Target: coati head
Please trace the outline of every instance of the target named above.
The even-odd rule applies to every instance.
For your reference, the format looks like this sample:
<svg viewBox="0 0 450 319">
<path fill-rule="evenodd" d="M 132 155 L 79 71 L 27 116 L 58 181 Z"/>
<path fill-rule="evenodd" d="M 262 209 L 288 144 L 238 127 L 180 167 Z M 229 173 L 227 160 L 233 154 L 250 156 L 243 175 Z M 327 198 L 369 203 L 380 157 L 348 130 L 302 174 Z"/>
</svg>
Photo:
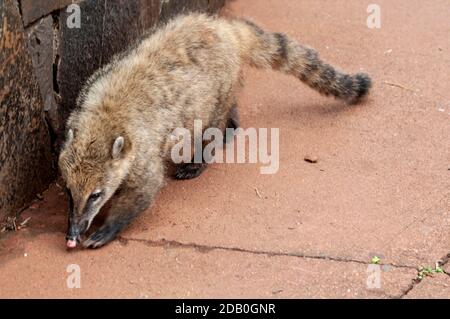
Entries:
<svg viewBox="0 0 450 319">
<path fill-rule="evenodd" d="M 103 206 L 114 194 L 118 189 L 128 173 L 130 162 L 129 155 L 131 147 L 130 141 L 126 138 L 125 134 L 114 134 L 114 129 L 105 127 L 99 128 L 94 136 L 91 128 L 87 128 L 83 131 L 69 127 L 65 143 L 59 158 L 59 168 L 62 176 L 65 181 L 70 203 L 69 212 L 69 225 L 67 235 L 67 245 L 72 248 L 80 241 L 80 237 L 89 229 L 93 220 Z"/>
</svg>

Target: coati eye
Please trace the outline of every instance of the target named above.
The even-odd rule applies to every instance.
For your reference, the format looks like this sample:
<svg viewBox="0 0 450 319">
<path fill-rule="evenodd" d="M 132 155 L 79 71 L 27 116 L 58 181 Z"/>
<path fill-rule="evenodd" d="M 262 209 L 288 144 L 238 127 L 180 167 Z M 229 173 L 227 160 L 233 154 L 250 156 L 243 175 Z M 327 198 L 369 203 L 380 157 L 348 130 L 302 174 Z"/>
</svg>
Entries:
<svg viewBox="0 0 450 319">
<path fill-rule="evenodd" d="M 92 193 L 89 198 L 89 202 L 94 202 L 100 198 L 103 194 L 103 192 L 101 191 L 97 191 L 99 192 Z"/>
</svg>

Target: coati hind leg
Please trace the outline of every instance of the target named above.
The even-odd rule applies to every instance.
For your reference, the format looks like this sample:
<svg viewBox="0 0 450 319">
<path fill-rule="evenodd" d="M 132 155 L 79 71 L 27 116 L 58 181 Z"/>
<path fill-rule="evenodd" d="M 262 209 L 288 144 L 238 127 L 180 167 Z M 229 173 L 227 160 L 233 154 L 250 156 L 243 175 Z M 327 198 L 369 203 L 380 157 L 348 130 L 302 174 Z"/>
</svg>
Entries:
<svg viewBox="0 0 450 319">
<path fill-rule="evenodd" d="M 207 163 L 184 163 L 177 166 L 176 171 L 174 177 L 178 180 L 186 180 L 196 178 L 200 176 L 207 167 Z"/>
<path fill-rule="evenodd" d="M 227 120 L 226 127 L 224 135 L 224 143 L 228 143 L 232 141 L 234 136 L 234 134 L 228 134 L 226 129 L 232 129 L 236 130 L 240 127 L 239 120 L 238 107 L 237 102 L 234 102 L 233 105 L 230 110 Z"/>
<path fill-rule="evenodd" d="M 82 245 L 87 248 L 98 248 L 112 241 L 133 219 L 150 206 L 156 194 L 163 184 L 163 176 L 162 171 L 152 175 L 148 174 L 144 174 L 138 183 L 134 182 L 132 186 L 125 184 L 113 198 L 111 208 L 103 225 L 88 238 Z"/>
<path fill-rule="evenodd" d="M 195 156 L 191 163 L 184 163 L 177 166 L 174 178 L 180 180 L 184 180 L 196 178 L 202 174 L 207 167 L 207 163 L 211 162 L 212 158 L 204 159 L 203 156 L 203 148 L 205 145 L 205 142 L 202 143 L 202 150 L 195 150 L 201 152 L 202 156 L 202 163 L 194 163 Z M 232 105 L 226 119 L 226 123 L 222 120 L 216 119 L 220 124 L 221 128 L 220 129 L 224 131 L 224 143 L 229 143 L 233 138 L 234 134 L 227 134 L 226 129 L 227 128 L 237 129 L 239 126 L 239 117 L 237 108 L 237 104 L 233 98 Z M 222 128 L 225 127 L 225 129 Z"/>
<path fill-rule="evenodd" d="M 203 158 L 203 141 L 200 143 L 194 143 L 194 148 L 197 144 L 201 146 L 194 150 L 194 155 L 190 163 L 182 163 L 177 165 L 175 173 L 174 178 L 178 180 L 186 180 L 196 178 L 200 176 L 207 167 L 207 164 Z"/>
<path fill-rule="evenodd" d="M 212 154 L 204 154 L 203 151 L 205 147 L 210 141 L 202 141 L 201 143 L 197 143 L 197 145 L 202 145 L 194 151 L 197 153 L 195 153 L 190 163 L 184 163 L 176 165 L 176 171 L 173 177 L 178 180 L 186 180 L 196 178 L 200 176 L 204 172 L 208 165 L 208 163 L 212 163 L 215 155 L 213 150 Z"/>
</svg>

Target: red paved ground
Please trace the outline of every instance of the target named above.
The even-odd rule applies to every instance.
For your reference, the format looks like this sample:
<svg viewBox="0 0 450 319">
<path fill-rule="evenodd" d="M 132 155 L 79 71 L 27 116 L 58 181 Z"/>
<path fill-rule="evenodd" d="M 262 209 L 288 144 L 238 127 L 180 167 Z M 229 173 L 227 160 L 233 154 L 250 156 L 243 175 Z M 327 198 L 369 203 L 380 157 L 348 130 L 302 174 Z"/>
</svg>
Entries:
<svg viewBox="0 0 450 319">
<path fill-rule="evenodd" d="M 277 297 L 376 297 L 450 297 L 449 267 L 443 266 L 447 273 L 425 278 L 421 283 L 413 283 L 421 266 L 433 266 L 450 252 L 450 98 L 448 72 L 450 60 L 450 28 L 448 24 L 449 0 L 435 0 L 427 4 L 417 0 L 378 0 L 382 13 L 382 29 L 374 30 L 366 27 L 367 7 L 372 1 L 348 0 L 238 0 L 230 3 L 225 11 L 227 15 L 248 17 L 269 30 L 281 31 L 316 48 L 324 59 L 351 72 L 365 71 L 372 74 L 375 84 L 370 100 L 363 105 L 350 107 L 320 96 L 294 79 L 277 73 L 246 70 L 247 84 L 240 98 L 241 118 L 244 127 L 280 128 L 280 171 L 277 175 L 260 176 L 258 165 L 214 165 L 199 179 L 187 182 L 169 182 L 154 206 L 125 232 L 122 239 L 100 250 L 67 253 L 64 242 L 66 203 L 58 188 L 53 186 L 42 201 L 22 215 L 32 217 L 27 228 L 0 240 L 0 297 Z M 374 255 L 381 257 L 381 288 L 367 289 L 369 262 Z M 81 289 L 68 289 L 66 269 L 70 263 L 81 267 Z M 318 164 L 309 164 L 302 160 L 307 153 L 319 157 Z"/>
</svg>

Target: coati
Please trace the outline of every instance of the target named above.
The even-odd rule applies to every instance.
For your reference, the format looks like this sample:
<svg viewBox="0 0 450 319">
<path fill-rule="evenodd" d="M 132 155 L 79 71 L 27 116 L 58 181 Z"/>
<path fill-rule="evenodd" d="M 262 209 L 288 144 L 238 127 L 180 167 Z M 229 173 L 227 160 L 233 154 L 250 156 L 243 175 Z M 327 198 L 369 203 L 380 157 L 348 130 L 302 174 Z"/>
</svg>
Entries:
<svg viewBox="0 0 450 319">
<path fill-rule="evenodd" d="M 269 33 L 248 20 L 216 18 L 201 14 L 191 14 L 176 18 L 123 54 L 117 56 L 106 66 L 99 70 L 87 81 L 78 98 L 75 110 L 68 119 L 66 140 L 59 157 L 59 168 L 67 187 L 70 200 L 69 223 L 66 246 L 73 248 L 79 243 L 101 208 L 111 199 L 111 208 L 104 224 L 83 242 L 83 246 L 93 248 L 107 244 L 142 211 L 149 207 L 168 173 L 167 164 L 170 160 L 170 150 L 174 143 L 169 137 L 175 128 L 182 127 L 192 130 L 194 120 L 201 120 L 205 125 L 204 129 L 211 127 L 223 129 L 238 126 L 237 115 L 236 93 L 241 85 L 241 70 L 244 64 L 263 69 L 273 69 L 292 75 L 324 95 L 330 95 L 350 103 L 358 103 L 367 95 L 371 86 L 371 80 L 367 74 L 350 75 L 342 73 L 320 59 L 315 50 L 301 44 L 281 33 Z M 199 176 L 206 167 L 204 163 L 185 163 L 176 165 L 174 176 L 178 179 L 189 179 Z"/>
</svg>

